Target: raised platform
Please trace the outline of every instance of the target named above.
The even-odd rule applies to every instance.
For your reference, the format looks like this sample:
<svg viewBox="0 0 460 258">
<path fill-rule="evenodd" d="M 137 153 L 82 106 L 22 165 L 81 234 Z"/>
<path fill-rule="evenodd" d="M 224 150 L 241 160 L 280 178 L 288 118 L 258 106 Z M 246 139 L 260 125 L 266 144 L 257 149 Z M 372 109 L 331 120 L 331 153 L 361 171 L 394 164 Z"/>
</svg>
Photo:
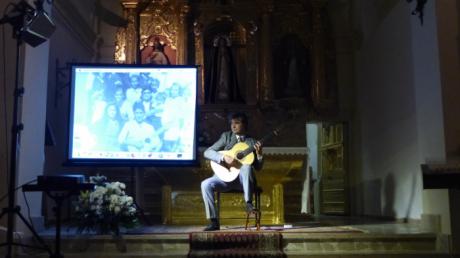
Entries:
<svg viewBox="0 0 460 258">
<path fill-rule="evenodd" d="M 411 223 L 397 223 L 341 219 L 343 220 L 332 220 L 312 221 L 304 223 L 269 226 L 263 226 L 261 231 L 250 230 L 246 232 L 242 226 L 223 226 L 221 230 L 210 233 L 205 237 L 218 241 L 221 246 L 235 246 L 233 238 L 248 235 L 259 234 L 257 239 L 265 239 L 270 235 L 280 234 L 280 247 L 286 257 L 405 257 L 450 257 L 449 237 L 429 232 L 423 232 L 419 224 Z M 115 239 L 110 236 L 98 235 L 76 235 L 72 229 L 63 231 L 62 249 L 65 257 L 92 257 L 96 258 L 141 257 L 188 257 L 190 250 L 190 240 L 192 234 L 201 234 L 204 226 L 173 226 L 157 225 L 138 229 L 125 232 L 121 239 Z M 22 249 L 18 249 L 19 257 L 48 257 L 48 254 L 27 253 Z M 53 229 L 40 233 L 51 246 L 54 238 Z"/>
</svg>

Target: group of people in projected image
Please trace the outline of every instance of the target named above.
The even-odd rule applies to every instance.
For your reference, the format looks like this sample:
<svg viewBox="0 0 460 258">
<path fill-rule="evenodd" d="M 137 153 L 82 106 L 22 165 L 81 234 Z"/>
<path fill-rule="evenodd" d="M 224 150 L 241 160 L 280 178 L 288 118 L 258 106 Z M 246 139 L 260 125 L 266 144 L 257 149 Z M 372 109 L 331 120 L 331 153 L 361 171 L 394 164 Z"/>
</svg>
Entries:
<svg viewBox="0 0 460 258">
<path fill-rule="evenodd" d="M 94 137 L 95 144 L 91 149 L 95 151 L 159 152 L 171 152 L 180 153 L 192 144 L 193 137 L 186 137 L 186 133 L 193 132 L 194 113 L 194 100 L 188 87 L 177 82 L 173 82 L 168 85 L 161 85 L 160 80 L 148 73 L 93 73 L 94 78 L 91 87 L 88 91 L 89 97 L 88 115 L 87 119 L 89 130 Z"/>
</svg>

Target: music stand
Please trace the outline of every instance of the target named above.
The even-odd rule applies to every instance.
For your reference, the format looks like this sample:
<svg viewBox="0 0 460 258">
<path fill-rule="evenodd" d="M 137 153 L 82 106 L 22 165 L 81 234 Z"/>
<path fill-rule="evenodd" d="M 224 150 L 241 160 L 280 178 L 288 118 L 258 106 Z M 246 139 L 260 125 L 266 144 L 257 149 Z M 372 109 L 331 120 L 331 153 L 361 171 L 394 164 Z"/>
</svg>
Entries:
<svg viewBox="0 0 460 258">
<path fill-rule="evenodd" d="M 7 246 L 7 251 L 5 257 L 12 258 L 12 246 L 20 246 L 38 249 L 47 251 L 51 256 L 52 252 L 49 247 L 38 234 L 32 226 L 21 213 L 20 206 L 15 204 L 15 198 L 14 198 L 16 183 L 17 161 L 18 141 L 20 132 L 23 128 L 23 124 L 18 122 L 19 98 L 24 94 L 24 88 L 19 87 L 19 71 L 20 49 L 21 45 L 25 42 L 34 47 L 44 42 L 47 38 L 31 30 L 24 24 L 28 20 L 28 25 L 32 25 L 35 18 L 42 18 L 43 16 L 38 17 L 38 14 L 43 14 L 43 0 L 36 0 L 37 11 L 25 1 L 21 0 L 18 4 L 13 4 L 13 10 L 0 19 L 0 25 L 10 23 L 13 27 L 13 36 L 16 40 L 16 56 L 15 79 L 14 99 L 13 110 L 13 121 L 11 141 L 11 149 L 9 174 L 8 195 L 8 206 L 2 209 L 0 218 L 7 214 L 7 239 L 5 243 L 1 243 L 0 247 Z M 20 218 L 40 244 L 40 246 L 33 246 L 14 242 L 13 236 L 14 226 L 14 216 L 16 215 Z M 55 28 L 46 28 L 51 29 L 49 32 L 53 32 Z M 50 25 L 55 26 L 51 22 Z"/>
</svg>

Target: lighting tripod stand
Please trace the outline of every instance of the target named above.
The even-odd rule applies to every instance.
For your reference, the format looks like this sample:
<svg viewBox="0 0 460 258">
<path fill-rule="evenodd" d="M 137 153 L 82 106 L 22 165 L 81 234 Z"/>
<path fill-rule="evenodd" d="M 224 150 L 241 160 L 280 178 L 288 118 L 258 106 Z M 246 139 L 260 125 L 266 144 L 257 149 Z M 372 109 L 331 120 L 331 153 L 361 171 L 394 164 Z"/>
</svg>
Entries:
<svg viewBox="0 0 460 258">
<path fill-rule="evenodd" d="M 55 28 L 54 25 L 43 10 L 43 0 L 35 0 L 36 10 L 24 0 L 16 4 L 9 4 L 14 7 L 12 11 L 0 19 L 0 25 L 10 23 L 13 27 L 13 36 L 16 40 L 16 56 L 15 79 L 13 110 L 13 120 L 11 140 L 11 149 L 9 173 L 8 194 L 8 206 L 2 209 L 0 218 L 7 214 L 7 235 L 6 242 L 0 244 L 0 247 L 6 246 L 6 258 L 12 258 L 13 246 L 28 247 L 47 251 L 53 258 L 52 251 L 22 214 L 21 215 L 20 206 L 15 204 L 15 196 L 17 171 L 18 143 L 20 133 L 23 129 L 23 125 L 18 120 L 18 115 L 20 102 L 19 100 L 22 96 L 24 92 L 23 88 L 19 86 L 19 70 L 20 50 L 22 43 L 27 43 L 33 47 L 37 46 L 47 40 Z M 16 214 L 19 217 L 38 241 L 41 246 L 33 246 L 21 243 L 14 242 L 14 219 Z"/>
</svg>

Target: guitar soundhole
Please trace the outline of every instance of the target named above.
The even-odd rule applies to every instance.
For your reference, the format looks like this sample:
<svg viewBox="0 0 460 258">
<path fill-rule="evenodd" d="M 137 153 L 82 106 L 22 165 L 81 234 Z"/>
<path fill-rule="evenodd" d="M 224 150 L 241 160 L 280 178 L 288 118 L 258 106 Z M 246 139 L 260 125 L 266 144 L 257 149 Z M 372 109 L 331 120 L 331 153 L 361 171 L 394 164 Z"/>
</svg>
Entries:
<svg viewBox="0 0 460 258">
<path fill-rule="evenodd" d="M 229 173 L 231 168 L 235 168 L 240 169 L 242 165 L 241 162 L 235 159 L 231 164 L 228 164 L 224 162 L 221 162 L 220 165 L 226 168 L 226 170 L 227 168 Z"/>
<path fill-rule="evenodd" d="M 244 154 L 243 152 L 240 152 L 236 154 L 236 158 L 239 159 L 243 159 L 245 155 Z"/>
</svg>

